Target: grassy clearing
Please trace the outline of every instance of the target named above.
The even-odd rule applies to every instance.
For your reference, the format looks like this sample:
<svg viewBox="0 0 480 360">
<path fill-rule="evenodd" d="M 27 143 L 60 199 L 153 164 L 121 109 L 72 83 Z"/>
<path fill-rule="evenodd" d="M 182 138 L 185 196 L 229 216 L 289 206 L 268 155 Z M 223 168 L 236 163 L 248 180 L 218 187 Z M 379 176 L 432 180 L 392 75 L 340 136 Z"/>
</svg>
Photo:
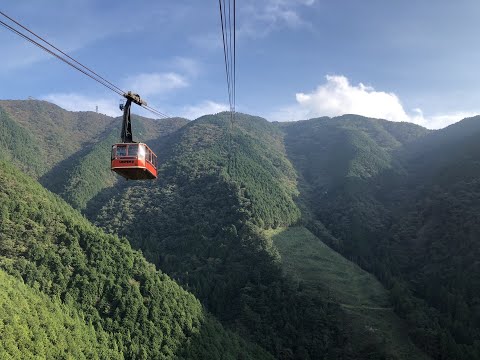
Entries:
<svg viewBox="0 0 480 360">
<path fill-rule="evenodd" d="M 413 345 L 408 337 L 408 333 L 403 321 L 396 316 L 389 303 L 388 293 L 375 277 L 331 249 L 304 227 L 291 227 L 293 228 L 270 230 L 265 233 L 273 240 L 280 253 L 282 260 L 282 265 L 286 273 L 306 291 L 315 292 L 320 296 L 340 304 L 344 311 L 346 321 L 349 326 L 354 342 L 362 351 L 366 351 L 370 348 L 382 348 L 388 359 L 429 359 Z"/>
</svg>

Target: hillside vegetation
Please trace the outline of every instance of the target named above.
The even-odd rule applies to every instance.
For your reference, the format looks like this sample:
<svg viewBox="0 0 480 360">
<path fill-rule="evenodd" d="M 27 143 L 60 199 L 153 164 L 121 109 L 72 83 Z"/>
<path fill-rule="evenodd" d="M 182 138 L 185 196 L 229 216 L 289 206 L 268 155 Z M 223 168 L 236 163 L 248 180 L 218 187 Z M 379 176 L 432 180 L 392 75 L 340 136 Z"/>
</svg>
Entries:
<svg viewBox="0 0 480 360">
<path fill-rule="evenodd" d="M 115 185 L 119 177 L 111 173 L 108 159 L 110 155 L 111 145 L 120 141 L 121 119 L 111 117 L 93 112 L 70 112 L 48 102 L 33 100 L 2 100 L 0 104 L 0 156 L 11 161 L 23 171 L 36 178 L 48 189 L 60 195 L 75 208 L 85 210 L 89 202 L 102 191 Z M 175 118 L 155 120 L 132 114 L 134 141 L 159 141 L 162 137 L 175 131 L 187 123 L 187 119 Z"/>
<path fill-rule="evenodd" d="M 100 329 L 96 330 L 92 324 L 87 324 L 83 316 L 73 309 L 62 304 L 57 300 L 49 298 L 37 290 L 27 286 L 20 280 L 11 276 L 0 269 L 0 359 L 52 359 L 57 358 L 92 359 L 123 359 L 123 354 L 119 352 L 118 347 L 110 334 Z"/>
<path fill-rule="evenodd" d="M 342 322 L 338 305 L 304 293 L 293 283 L 283 276 L 277 251 L 270 240 L 263 235 L 262 228 L 292 224 L 300 218 L 300 212 L 295 203 L 295 172 L 285 156 L 281 132 L 264 119 L 238 114 L 231 133 L 228 113 L 214 116 L 205 116 L 185 126 L 170 136 L 156 151 L 164 158 L 157 182 L 128 184 L 120 194 L 114 194 L 98 212 L 90 214 L 106 231 L 127 236 L 135 247 L 141 249 L 145 256 L 193 292 L 209 310 L 231 328 L 267 349 L 280 358 L 357 358 L 340 330 Z"/>
<path fill-rule="evenodd" d="M 61 300 L 73 313 L 82 312 L 87 324 L 92 324 L 96 331 L 108 333 L 114 344 L 113 349 L 130 359 L 170 358 L 177 356 L 184 358 L 235 358 L 240 354 L 248 358 L 270 358 L 265 352 L 224 331 L 211 317 L 206 314 L 195 297 L 181 288 L 167 276 L 159 272 L 138 253 L 132 250 L 126 239 L 106 234 L 94 227 L 61 199 L 51 194 L 31 179 L 5 162 L 0 162 L 0 267 L 9 274 L 23 279 L 26 284 L 50 296 L 54 301 Z"/>
<path fill-rule="evenodd" d="M 0 252 L 2 268 L 71 310 L 73 318 L 78 313 L 99 335 L 104 331 L 112 340 L 112 348 L 127 358 L 156 357 L 234 357 L 244 353 L 248 359 L 270 356 L 229 331 L 233 331 L 282 359 L 387 359 L 421 357 L 420 349 L 435 359 L 480 359 L 480 319 L 479 224 L 479 118 L 470 118 L 440 131 L 430 131 L 419 126 L 351 115 L 288 123 L 271 123 L 257 117 L 238 113 L 233 123 L 227 113 L 205 116 L 191 122 L 181 119 L 157 120 L 134 118 L 135 140 L 146 140 L 160 158 L 159 179 L 151 182 L 127 182 L 108 172 L 109 150 L 118 129 L 118 120 L 106 117 L 97 122 L 95 113 L 71 113 L 40 101 L 4 101 L 0 103 L 0 157 L 34 176 L 111 235 L 94 228 L 77 212 L 8 165 L 4 166 Z M 130 247 L 141 250 L 145 257 L 170 277 L 158 272 Z M 202 305 L 230 330 L 226 330 L 202 309 Z M 171 277 L 196 296 L 198 300 L 174 283 Z M 344 259 L 320 243 L 318 239 L 343 255 Z M 364 271 L 373 273 L 382 285 Z"/>
<path fill-rule="evenodd" d="M 430 132 L 412 124 L 399 124 L 367 119 L 350 121 L 350 116 L 332 119 L 319 119 L 284 125 L 287 152 L 300 174 L 300 185 L 304 190 L 301 203 L 308 209 L 307 226 L 317 234 L 328 233 L 333 240 L 329 244 L 366 269 L 373 272 L 391 291 L 392 302 L 397 313 L 407 320 L 411 339 L 435 359 L 480 359 L 480 324 L 478 262 L 480 247 L 477 241 L 479 231 L 478 210 L 479 148 L 477 138 L 480 133 L 479 118 L 467 119 L 446 129 Z M 344 158 L 337 156 L 340 146 L 346 149 L 357 149 Z M 386 141 L 385 131 L 398 142 Z M 352 131 L 358 134 L 353 138 L 346 135 Z M 338 134 L 333 138 L 332 125 Z M 337 159 L 338 163 L 329 163 L 329 159 Z"/>
<path fill-rule="evenodd" d="M 405 323 L 395 315 L 389 300 L 389 294 L 374 276 L 363 270 L 357 265 L 347 260 L 339 254 L 331 249 L 304 227 L 291 227 L 293 228 L 271 230 L 267 231 L 267 236 L 271 237 L 281 256 L 282 266 L 287 274 L 306 292 L 312 292 L 326 300 L 340 305 L 344 315 L 346 325 L 343 331 L 351 338 L 358 357 L 400 359 L 429 359 L 420 350 L 413 345 L 409 338 Z"/>
<path fill-rule="evenodd" d="M 42 176 L 55 165 L 79 151 L 84 147 L 97 141 L 111 128 L 114 118 L 92 112 L 69 112 L 53 104 L 44 101 L 30 100 L 25 101 L 19 100 L 5 101 L 0 101 L 0 116 L 2 127 L 7 123 L 12 123 L 8 127 L 14 126 L 15 134 L 9 133 L 3 133 L 1 138 L 3 144 L 7 143 L 7 149 L 10 155 L 23 170 L 27 170 L 30 174 L 36 177 Z M 18 136 L 17 131 L 21 131 L 22 136 Z"/>
</svg>

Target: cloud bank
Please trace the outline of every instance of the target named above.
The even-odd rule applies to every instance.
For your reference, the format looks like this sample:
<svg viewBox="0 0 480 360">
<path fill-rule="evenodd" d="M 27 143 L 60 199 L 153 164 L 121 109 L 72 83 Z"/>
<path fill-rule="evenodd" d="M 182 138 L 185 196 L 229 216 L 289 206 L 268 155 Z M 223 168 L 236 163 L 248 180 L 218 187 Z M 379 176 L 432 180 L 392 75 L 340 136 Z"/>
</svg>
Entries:
<svg viewBox="0 0 480 360">
<path fill-rule="evenodd" d="M 218 103 L 211 101 L 207 100 L 200 103 L 196 105 L 188 106 L 184 107 L 178 116 L 193 120 L 201 116 L 208 114 L 213 114 L 229 110 L 229 106 L 226 104 Z"/>
<path fill-rule="evenodd" d="M 431 129 L 438 129 L 459 121 L 464 118 L 476 115 L 473 111 L 462 111 L 445 114 L 438 114 L 430 116 L 425 116 L 422 110 L 417 108 L 407 112 L 396 94 L 376 90 L 372 87 L 362 84 L 352 85 L 345 76 L 333 75 L 327 75 L 325 83 L 319 86 L 313 91 L 309 93 L 296 93 L 296 105 L 285 107 L 279 111 L 271 114 L 270 119 L 280 121 L 296 120 L 324 116 L 332 117 L 347 114 L 356 114 L 374 118 L 378 118 L 396 121 L 412 122 Z"/>
<path fill-rule="evenodd" d="M 173 90 L 188 87 L 189 84 L 186 78 L 182 75 L 172 72 L 167 73 L 143 73 L 132 76 L 126 79 L 125 86 L 131 89 L 135 89 L 134 91 L 138 93 L 143 97 L 146 97 L 154 95 L 160 95 Z"/>
<path fill-rule="evenodd" d="M 114 97 L 109 97 L 101 98 L 91 97 L 76 93 L 53 93 L 41 97 L 41 99 L 55 104 L 69 111 L 96 111 L 97 105 L 99 113 L 114 117 L 120 117 L 122 114 L 118 107 L 118 99 L 116 102 Z M 206 100 L 194 105 L 187 105 L 180 109 L 172 115 L 182 117 L 193 120 L 201 116 L 209 114 L 213 114 L 229 110 L 228 104 L 213 102 L 215 101 Z M 153 114 L 139 107 L 135 106 L 132 111 L 137 114 L 151 118 L 157 118 Z"/>
<path fill-rule="evenodd" d="M 294 29 L 311 26 L 311 24 L 307 21 L 303 15 L 304 8 L 313 6 L 316 0 L 267 0 L 260 2 L 252 0 L 247 0 L 241 10 L 242 14 L 241 18 L 244 19 L 240 26 L 238 33 L 241 37 L 243 35 L 254 38 L 266 36 L 274 30 L 283 27 Z"/>
<path fill-rule="evenodd" d="M 121 116 L 122 114 L 118 107 L 118 98 L 115 102 L 116 97 L 102 98 L 96 98 L 74 93 L 54 93 L 41 97 L 41 99 L 55 104 L 69 111 L 96 111 L 96 106 L 98 106 L 98 112 L 109 116 L 116 117 Z"/>
</svg>

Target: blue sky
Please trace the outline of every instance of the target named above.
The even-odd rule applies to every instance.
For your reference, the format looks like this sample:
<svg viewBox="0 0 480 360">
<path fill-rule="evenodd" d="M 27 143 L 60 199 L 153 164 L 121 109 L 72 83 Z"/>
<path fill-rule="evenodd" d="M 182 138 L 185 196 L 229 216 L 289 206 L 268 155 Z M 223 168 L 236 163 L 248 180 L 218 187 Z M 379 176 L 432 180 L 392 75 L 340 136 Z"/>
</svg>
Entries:
<svg viewBox="0 0 480 360">
<path fill-rule="evenodd" d="M 480 2 L 472 0 L 421 0 L 414 2 L 391 0 L 237 0 L 237 110 L 282 121 L 353 113 L 399 121 L 412 121 L 431 128 L 438 128 L 480 112 L 480 49 L 478 45 Z M 4 2 L 0 9 L 27 26 L 125 90 L 137 91 L 154 107 L 170 115 L 192 118 L 228 108 L 218 5 L 218 1 L 148 1 L 41 0 Z M 3 66 L 0 70 L 0 99 L 24 99 L 30 96 L 51 101 L 70 110 L 94 110 L 98 104 L 100 112 L 118 116 L 118 96 L 112 92 L 0 27 L 0 41 Z"/>
</svg>

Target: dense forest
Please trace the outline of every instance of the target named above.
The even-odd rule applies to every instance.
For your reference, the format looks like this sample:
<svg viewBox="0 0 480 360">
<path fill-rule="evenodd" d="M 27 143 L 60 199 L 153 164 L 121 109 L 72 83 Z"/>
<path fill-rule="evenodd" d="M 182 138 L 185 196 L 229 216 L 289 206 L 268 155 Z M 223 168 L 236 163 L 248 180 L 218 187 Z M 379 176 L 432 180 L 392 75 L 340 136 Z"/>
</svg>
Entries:
<svg viewBox="0 0 480 360">
<path fill-rule="evenodd" d="M 314 232 L 329 231 L 335 238 L 329 244 L 377 276 L 391 292 L 391 300 L 398 314 L 407 320 L 412 340 L 435 359 L 480 359 L 480 292 L 479 263 L 480 247 L 478 243 L 479 225 L 478 168 L 479 148 L 477 137 L 480 133 L 479 118 L 466 119 L 445 129 L 432 132 L 411 124 L 399 124 L 353 116 L 331 119 L 320 119 L 281 125 L 286 134 L 285 141 L 290 158 L 299 172 L 302 185 L 306 190 L 300 201 L 309 208 L 308 225 Z M 337 157 L 340 145 L 348 154 L 344 159 Z M 331 159 L 343 160 L 334 163 Z"/>
<path fill-rule="evenodd" d="M 192 122 L 177 118 L 156 120 L 134 117 L 134 135 L 138 141 L 147 141 L 159 158 L 159 179 L 148 182 L 127 182 L 109 171 L 109 152 L 119 133 L 119 120 L 92 113 L 72 113 L 41 101 L 0 101 L 0 212 L 0 278 L 9 296 L 0 297 L 6 312 L 16 314 L 11 302 L 21 296 L 32 300 L 24 305 L 26 315 L 12 323 L 0 317 L 9 336 L 0 350 L 14 357 L 16 342 L 33 355 L 38 342 L 44 350 L 57 336 L 60 344 L 57 355 L 105 358 L 167 358 L 392 359 L 480 359 L 480 294 L 478 229 L 478 147 L 475 137 L 480 131 L 477 118 L 468 119 L 440 131 L 430 131 L 419 126 L 349 115 L 288 123 L 272 123 L 257 117 L 238 113 L 233 123 L 227 113 L 204 116 Z M 42 335 L 33 339 L 25 334 L 34 331 Z M 87 352 L 85 342 L 93 343 Z"/>
<path fill-rule="evenodd" d="M 267 352 L 226 330 L 206 311 L 195 297 L 184 290 L 166 275 L 159 272 L 137 252 L 132 250 L 127 240 L 103 233 L 58 197 L 50 193 L 28 176 L 22 173 L 6 161 L 1 161 L 0 168 L 0 265 L 2 269 L 2 286 L 6 288 L 2 298 L 2 354 L 14 357 L 20 352 L 34 356 L 75 356 L 80 353 L 86 358 L 133 358 L 137 359 L 166 358 L 239 358 L 272 358 Z M 13 309 L 12 303 L 22 294 L 33 302 L 19 302 L 19 308 Z M 47 349 L 52 342 L 58 343 L 58 349 Z M 11 158 L 12 154 L 2 151 L 4 158 Z M 34 337 L 29 336 L 28 332 L 34 332 Z M 55 318 L 55 313 L 64 315 Z M 9 313 L 14 318 L 6 318 Z M 90 348 L 85 349 L 87 341 Z"/>
<path fill-rule="evenodd" d="M 281 132 L 263 119 L 238 114 L 233 137 L 230 144 L 228 113 L 216 116 L 206 116 L 186 125 L 166 139 L 157 148 L 163 162 L 158 182 L 124 185 L 103 207 L 98 205 L 86 215 L 109 232 L 123 235 L 129 238 L 133 246 L 142 250 L 146 257 L 196 295 L 208 309 L 229 327 L 252 341 L 256 341 L 277 357 L 290 358 L 318 358 L 357 357 L 347 345 L 348 341 L 340 329 L 343 325 L 340 307 L 304 292 L 283 276 L 277 251 L 270 240 L 262 234 L 263 228 L 291 225 L 300 219 L 300 212 L 292 198 L 296 193 L 294 169 L 285 157 Z"/>
<path fill-rule="evenodd" d="M 97 331 L 91 323 L 86 323 L 83 313 L 79 315 L 79 311 L 45 295 L 37 289 L 28 286 L 19 279 L 9 275 L 0 269 L 0 335 L 0 358 L 5 359 L 38 358 L 44 359 L 65 358 L 85 359 L 96 358 L 123 359 L 123 355 L 119 350 L 110 334 L 99 328 Z"/>
</svg>

